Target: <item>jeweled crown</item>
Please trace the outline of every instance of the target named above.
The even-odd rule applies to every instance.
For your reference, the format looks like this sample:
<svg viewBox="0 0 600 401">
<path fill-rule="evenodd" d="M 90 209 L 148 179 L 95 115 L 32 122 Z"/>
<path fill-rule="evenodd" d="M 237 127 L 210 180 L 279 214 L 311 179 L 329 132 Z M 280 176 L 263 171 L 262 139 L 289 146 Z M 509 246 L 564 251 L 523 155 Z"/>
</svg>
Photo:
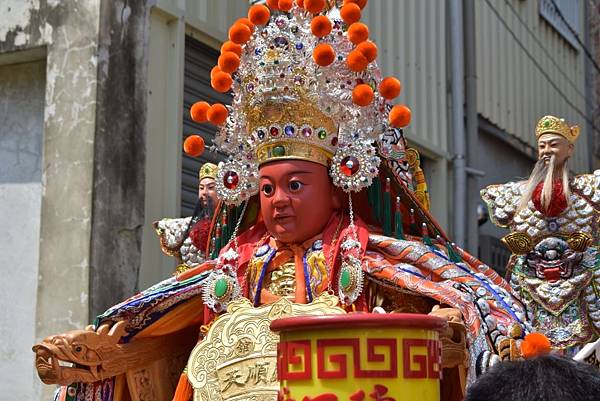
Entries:
<svg viewBox="0 0 600 401">
<path fill-rule="evenodd" d="M 220 126 L 213 148 L 229 155 L 228 161 L 220 164 L 217 176 L 217 194 L 227 202 L 238 204 L 258 191 L 258 167 L 263 164 L 283 159 L 309 160 L 329 167 L 333 182 L 347 191 L 357 191 L 369 185 L 378 171 L 379 160 L 373 144 L 389 126 L 403 126 L 408 124 L 411 112 L 404 106 L 392 106 L 390 101 L 400 93 L 400 82 L 392 77 L 383 79 L 375 62 L 377 48 L 368 38 L 368 26 L 359 22 L 361 11 L 367 1 L 344 0 L 342 8 L 338 8 L 335 1 L 313 0 L 301 2 L 285 0 L 269 0 L 267 6 L 255 5 L 250 8 L 248 16 L 237 21 L 229 31 L 230 40 L 223 45 L 218 65 L 211 73 L 211 85 L 220 92 L 233 91 L 232 106 L 200 104 L 192 113 L 202 121 L 208 120 Z"/>
<path fill-rule="evenodd" d="M 570 143 L 574 143 L 577 139 L 579 135 L 580 131 L 579 127 L 577 126 L 570 127 L 565 120 L 551 115 L 548 115 L 541 118 L 538 122 L 536 126 L 536 137 L 539 138 L 542 134 L 552 133 L 560 135 L 567 139 Z"/>
<path fill-rule="evenodd" d="M 216 179 L 217 176 L 218 166 L 212 163 L 204 163 L 199 170 L 199 179 L 200 181 L 204 179 L 205 178 L 209 178 Z"/>
</svg>

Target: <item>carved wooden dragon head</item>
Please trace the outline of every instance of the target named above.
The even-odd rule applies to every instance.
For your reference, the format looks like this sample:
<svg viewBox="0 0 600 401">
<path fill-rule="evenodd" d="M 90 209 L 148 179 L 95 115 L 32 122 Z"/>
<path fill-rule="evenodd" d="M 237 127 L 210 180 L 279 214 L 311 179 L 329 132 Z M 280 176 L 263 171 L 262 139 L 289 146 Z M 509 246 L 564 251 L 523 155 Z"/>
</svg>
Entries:
<svg viewBox="0 0 600 401">
<path fill-rule="evenodd" d="M 55 384 L 66 385 L 76 382 L 92 382 L 112 376 L 113 372 L 110 372 L 104 364 L 109 361 L 113 361 L 123 351 L 119 341 L 125 332 L 126 321 L 120 321 L 112 326 L 102 325 L 96 330 L 90 325 L 84 330 L 76 330 L 61 334 L 50 336 L 32 348 L 36 355 L 36 367 L 41 380 L 47 384 Z"/>
</svg>

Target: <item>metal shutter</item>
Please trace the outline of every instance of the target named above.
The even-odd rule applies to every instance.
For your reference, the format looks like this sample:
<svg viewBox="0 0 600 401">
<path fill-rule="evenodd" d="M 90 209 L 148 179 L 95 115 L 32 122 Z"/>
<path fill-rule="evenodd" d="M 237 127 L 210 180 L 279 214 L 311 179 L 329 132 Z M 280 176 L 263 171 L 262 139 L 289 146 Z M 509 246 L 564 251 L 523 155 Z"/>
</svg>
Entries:
<svg viewBox="0 0 600 401">
<path fill-rule="evenodd" d="M 211 145 L 217 129 L 212 124 L 206 123 L 199 124 L 192 121 L 190 115 L 189 110 L 194 103 L 201 100 L 207 101 L 211 104 L 216 103 L 231 104 L 231 98 L 230 94 L 222 94 L 213 90 L 210 85 L 210 71 L 217 63 L 218 51 L 186 35 L 185 48 L 184 79 L 184 105 L 183 128 L 183 140 L 194 133 L 200 135 L 204 138 L 207 148 Z M 181 197 L 181 216 L 192 216 L 197 200 L 198 182 L 198 171 L 201 165 L 206 162 L 212 162 L 216 164 L 225 157 L 211 152 L 207 149 L 200 158 L 192 158 L 184 154 L 182 158 Z"/>
</svg>

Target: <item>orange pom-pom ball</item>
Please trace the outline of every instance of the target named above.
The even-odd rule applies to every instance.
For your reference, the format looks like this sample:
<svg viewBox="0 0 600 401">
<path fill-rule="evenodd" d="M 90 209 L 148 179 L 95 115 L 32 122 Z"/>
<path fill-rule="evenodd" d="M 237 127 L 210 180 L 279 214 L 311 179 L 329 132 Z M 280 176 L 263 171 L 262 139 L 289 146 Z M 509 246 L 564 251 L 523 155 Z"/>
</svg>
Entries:
<svg viewBox="0 0 600 401">
<path fill-rule="evenodd" d="M 296 2 L 299 8 L 304 8 L 304 0 L 296 0 Z"/>
<path fill-rule="evenodd" d="M 210 107 L 209 103 L 202 101 L 194 103 L 190 109 L 190 115 L 193 121 L 200 123 L 208 121 L 207 112 Z"/>
<path fill-rule="evenodd" d="M 377 46 L 373 42 L 369 41 L 364 41 L 357 46 L 356 49 L 357 50 L 363 54 L 368 61 L 368 62 L 372 62 L 377 58 L 378 50 Z"/>
<path fill-rule="evenodd" d="M 215 74 L 219 72 L 222 72 L 218 65 L 216 65 L 211 69 L 210 76 L 211 80 L 212 80 Z"/>
<path fill-rule="evenodd" d="M 369 31 L 367 25 L 363 23 L 358 22 L 351 24 L 348 30 L 348 37 L 351 42 L 356 45 L 367 40 L 369 37 Z"/>
<path fill-rule="evenodd" d="M 282 11 L 287 12 L 291 10 L 293 6 L 293 0 L 279 0 L 278 5 L 279 9 Z"/>
<path fill-rule="evenodd" d="M 357 50 L 353 50 L 348 54 L 347 59 L 347 65 L 350 70 L 354 72 L 360 72 L 366 69 L 369 63 L 367 59 L 361 52 Z"/>
<path fill-rule="evenodd" d="M 221 93 L 225 93 L 231 88 L 233 81 L 231 75 L 222 71 L 215 73 L 211 79 L 211 86 L 217 91 Z"/>
<path fill-rule="evenodd" d="M 215 125 L 219 125 L 223 124 L 226 120 L 228 116 L 228 111 L 226 107 L 219 103 L 215 103 L 217 104 L 212 105 L 207 113 L 208 120 Z"/>
<path fill-rule="evenodd" d="M 400 94 L 401 88 L 401 84 L 399 80 L 394 77 L 385 77 L 381 82 L 379 86 L 379 91 L 382 97 L 389 100 L 396 98 Z"/>
<path fill-rule="evenodd" d="M 191 135 L 186 138 L 183 145 L 184 152 L 190 156 L 195 157 L 201 156 L 205 148 L 205 144 L 204 140 L 201 136 L 197 135 Z"/>
<path fill-rule="evenodd" d="M 411 120 L 411 110 L 407 106 L 403 105 L 397 105 L 392 108 L 389 114 L 389 121 L 391 125 L 398 128 L 402 128 L 408 126 Z"/>
<path fill-rule="evenodd" d="M 236 22 L 238 23 L 233 24 L 229 31 L 229 39 L 233 42 L 241 45 L 247 42 L 251 38 L 252 33 L 251 29 L 246 25 L 240 22 Z"/>
<path fill-rule="evenodd" d="M 319 38 L 323 37 L 327 35 L 331 32 L 332 28 L 332 24 L 330 20 L 327 16 L 321 15 L 312 19 L 311 24 L 311 30 L 314 35 Z"/>
<path fill-rule="evenodd" d="M 341 8 L 340 12 L 341 18 L 342 16 L 343 21 L 349 25 L 354 23 L 360 20 L 361 16 L 361 11 L 360 7 L 356 4 L 352 3 L 348 3 Z"/>
<path fill-rule="evenodd" d="M 271 10 L 278 10 L 278 6 L 279 0 L 266 0 L 266 2 L 268 6 Z"/>
<path fill-rule="evenodd" d="M 251 22 L 256 25 L 266 25 L 270 18 L 270 12 L 269 8 L 261 4 L 258 4 L 251 6 L 248 12 L 248 17 Z"/>
<path fill-rule="evenodd" d="M 231 73 L 237 70 L 240 64 L 240 57 L 233 52 L 225 52 L 220 55 L 218 59 L 218 65 L 222 72 Z"/>
<path fill-rule="evenodd" d="M 524 358 L 530 358 L 549 353 L 551 350 L 551 344 L 548 338 L 542 333 L 535 332 L 527 335 L 525 337 L 521 344 L 521 353 Z"/>
<path fill-rule="evenodd" d="M 241 56 L 242 50 L 242 46 L 238 44 L 228 40 L 228 41 L 224 42 L 222 46 L 221 47 L 221 53 L 229 52 L 233 52 L 239 56 Z"/>
<path fill-rule="evenodd" d="M 235 21 L 235 23 L 241 23 L 247 26 L 252 31 L 254 31 L 254 24 L 251 22 L 249 18 L 243 17 Z"/>
<path fill-rule="evenodd" d="M 335 58 L 335 52 L 332 46 L 325 43 L 321 43 L 314 48 L 313 53 L 313 59 L 317 65 L 324 67 L 328 66 L 334 62 Z"/>
<path fill-rule="evenodd" d="M 353 89 L 352 96 L 353 103 L 354 103 L 360 106 L 367 106 L 372 103 L 374 98 L 374 94 L 373 90 L 369 85 L 365 84 L 359 84 Z"/>
<path fill-rule="evenodd" d="M 304 8 L 311 13 L 316 14 L 322 11 L 325 6 L 325 0 L 304 0 Z"/>
<path fill-rule="evenodd" d="M 354 4 L 358 5 L 360 9 L 364 9 L 367 3 L 367 0 L 344 0 L 343 3 L 345 5 L 350 4 Z"/>
</svg>

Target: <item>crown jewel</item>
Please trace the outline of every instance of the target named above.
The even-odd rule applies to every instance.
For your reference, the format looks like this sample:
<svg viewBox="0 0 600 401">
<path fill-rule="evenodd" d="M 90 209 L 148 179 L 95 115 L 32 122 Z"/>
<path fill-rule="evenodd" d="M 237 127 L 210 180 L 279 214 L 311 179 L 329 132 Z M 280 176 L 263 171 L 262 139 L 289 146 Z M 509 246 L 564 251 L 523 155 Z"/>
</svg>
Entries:
<svg viewBox="0 0 600 401">
<path fill-rule="evenodd" d="M 541 118 L 538 122 L 536 126 L 536 137 L 539 138 L 542 134 L 552 133 L 560 135 L 567 139 L 570 143 L 574 143 L 579 135 L 580 130 L 578 126 L 569 127 L 565 120 L 554 116 L 549 115 Z"/>
</svg>

